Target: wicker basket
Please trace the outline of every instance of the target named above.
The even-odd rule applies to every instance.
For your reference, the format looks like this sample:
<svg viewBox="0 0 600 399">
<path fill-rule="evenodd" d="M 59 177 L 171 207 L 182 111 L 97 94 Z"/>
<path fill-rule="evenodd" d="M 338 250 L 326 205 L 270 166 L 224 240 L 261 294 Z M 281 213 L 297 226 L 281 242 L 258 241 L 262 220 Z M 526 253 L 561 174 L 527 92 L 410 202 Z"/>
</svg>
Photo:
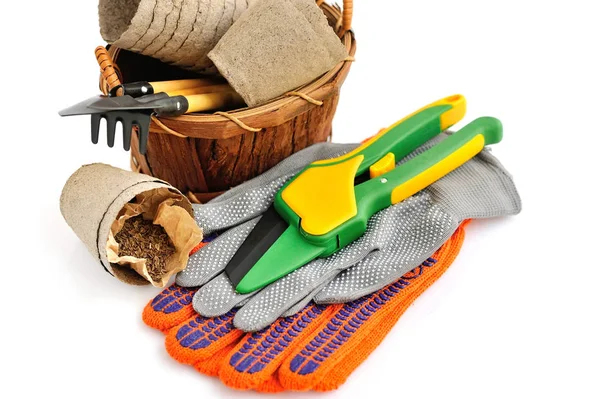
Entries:
<svg viewBox="0 0 600 399">
<path fill-rule="evenodd" d="M 340 37 L 351 57 L 315 81 L 262 106 L 212 114 L 192 114 L 176 117 L 153 118 L 151 126 L 147 152 L 142 156 L 137 149 L 137 135 L 133 134 L 131 158 L 132 169 L 167 181 L 189 196 L 192 201 L 205 202 L 228 189 L 264 172 L 295 152 L 315 143 L 327 141 L 332 135 L 332 122 L 338 102 L 340 89 L 349 71 L 356 48 L 354 36 L 350 29 L 352 18 L 352 0 L 344 0 L 344 9 L 327 4 L 321 0 L 317 2 Z M 193 73 L 169 66 L 151 58 L 132 53 L 112 46 L 107 53 L 100 47 L 96 54 L 102 71 L 100 86 L 104 93 L 121 82 L 144 81 L 155 81 L 196 77 Z"/>
</svg>

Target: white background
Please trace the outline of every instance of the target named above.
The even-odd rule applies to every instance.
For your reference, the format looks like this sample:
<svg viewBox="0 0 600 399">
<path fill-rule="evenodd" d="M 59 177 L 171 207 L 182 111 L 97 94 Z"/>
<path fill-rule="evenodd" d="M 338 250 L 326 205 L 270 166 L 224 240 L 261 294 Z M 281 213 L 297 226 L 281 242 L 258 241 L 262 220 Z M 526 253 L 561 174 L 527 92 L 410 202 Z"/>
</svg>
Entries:
<svg viewBox="0 0 600 399">
<path fill-rule="evenodd" d="M 598 226 L 598 159 L 600 107 L 600 79 L 598 6 L 595 1 L 356 0 L 354 25 L 359 47 L 355 63 L 345 85 L 334 126 L 336 142 L 359 141 L 423 105 L 457 91 L 468 98 L 470 119 L 489 114 L 502 119 L 506 138 L 493 150 L 515 177 L 525 207 L 517 217 L 473 223 L 467 230 L 466 242 L 455 264 L 404 316 L 381 345 L 340 390 L 322 397 L 478 398 L 483 397 L 599 397 L 600 356 Z M 2 249 L 0 388 L 3 397 L 63 396 L 68 397 L 246 397 L 170 359 L 164 351 L 161 334 L 144 326 L 139 315 L 146 302 L 158 292 L 154 288 L 130 288 L 107 275 L 64 223 L 57 203 L 64 182 L 80 165 L 99 161 L 128 168 L 128 155 L 123 151 L 89 143 L 89 118 L 60 119 L 56 111 L 97 93 L 98 68 L 92 50 L 102 42 L 98 31 L 95 1 L 66 0 L 50 1 L 35 0 L 4 3 L 0 16 L 3 97 L 1 101 Z M 317 397 L 312 394 L 286 394 L 290 397 Z"/>
</svg>

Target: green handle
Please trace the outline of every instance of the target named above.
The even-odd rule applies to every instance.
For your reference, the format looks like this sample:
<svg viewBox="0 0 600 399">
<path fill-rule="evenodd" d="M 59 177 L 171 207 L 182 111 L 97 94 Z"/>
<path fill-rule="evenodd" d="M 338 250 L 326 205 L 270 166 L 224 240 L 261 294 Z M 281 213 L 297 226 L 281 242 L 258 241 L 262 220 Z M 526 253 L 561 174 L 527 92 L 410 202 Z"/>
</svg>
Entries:
<svg viewBox="0 0 600 399">
<path fill-rule="evenodd" d="M 502 138 L 502 125 L 500 121 L 491 117 L 484 117 L 475 120 L 437 145 L 387 173 L 356 186 L 356 195 L 359 213 L 367 220 L 375 213 L 391 205 L 398 203 L 430 185 L 468 161 L 480 152 L 487 145 L 498 143 Z"/>
<path fill-rule="evenodd" d="M 355 174 L 359 176 L 388 153 L 394 154 L 396 160 L 402 159 L 412 151 L 450 127 L 462 119 L 466 112 L 466 99 L 461 95 L 453 95 L 428 105 L 401 120 L 389 128 L 384 130 L 352 152 L 343 156 L 325 161 L 316 162 L 312 165 L 324 166 L 337 164 L 359 156 L 364 156 Z"/>
</svg>

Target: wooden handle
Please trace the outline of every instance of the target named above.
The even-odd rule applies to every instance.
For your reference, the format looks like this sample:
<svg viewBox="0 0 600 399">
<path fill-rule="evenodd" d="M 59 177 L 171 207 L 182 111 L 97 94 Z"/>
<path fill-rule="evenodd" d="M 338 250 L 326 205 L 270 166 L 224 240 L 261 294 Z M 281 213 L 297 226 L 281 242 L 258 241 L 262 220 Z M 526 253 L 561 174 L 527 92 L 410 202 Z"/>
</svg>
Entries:
<svg viewBox="0 0 600 399">
<path fill-rule="evenodd" d="M 221 84 L 219 85 L 205 86 L 179 90 L 174 91 L 167 93 L 171 96 L 176 96 L 180 95 L 185 96 L 189 96 L 201 94 L 217 93 L 230 92 L 234 92 L 233 88 L 227 84 Z"/>
<path fill-rule="evenodd" d="M 223 92 L 219 93 L 211 93 L 186 96 L 189 105 L 187 113 L 199 112 L 203 112 L 230 107 L 236 106 L 244 104 L 240 96 L 234 92 Z"/>
<path fill-rule="evenodd" d="M 221 79 L 219 80 L 212 78 L 206 78 L 202 79 L 196 79 L 174 80 L 170 81 L 154 82 L 150 83 L 153 87 L 155 93 L 163 92 L 172 93 L 170 92 L 206 87 L 214 86 L 225 83 L 225 81 Z"/>
<path fill-rule="evenodd" d="M 121 83 L 120 72 L 105 47 L 101 46 L 98 46 L 95 51 L 96 58 L 101 70 L 100 85 L 100 89 L 106 96 L 114 88 L 122 84 Z"/>
</svg>

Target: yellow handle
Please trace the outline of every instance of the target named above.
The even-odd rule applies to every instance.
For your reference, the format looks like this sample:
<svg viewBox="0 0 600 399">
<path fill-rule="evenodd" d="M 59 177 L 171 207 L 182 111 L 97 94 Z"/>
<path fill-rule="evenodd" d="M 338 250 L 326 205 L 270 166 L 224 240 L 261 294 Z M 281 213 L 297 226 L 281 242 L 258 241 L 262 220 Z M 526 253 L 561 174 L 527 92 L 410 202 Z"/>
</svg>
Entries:
<svg viewBox="0 0 600 399">
<path fill-rule="evenodd" d="M 502 138 L 502 125 L 500 121 L 491 117 L 481 117 L 470 123 L 432 148 L 420 155 L 399 166 L 392 171 L 382 176 L 388 180 L 395 187 L 391 194 L 391 203 L 396 204 L 435 182 L 471 159 L 475 156 L 487 145 L 498 143 Z"/>
<path fill-rule="evenodd" d="M 323 165 L 334 164 L 351 158 L 359 154 L 380 144 L 384 140 L 380 140 L 390 133 L 410 119 L 415 116 L 438 108 L 444 108 L 440 115 L 433 115 L 434 118 L 439 118 L 439 124 L 440 132 L 446 130 L 453 125 L 462 119 L 466 113 L 466 97 L 457 94 L 436 101 L 410 114 L 388 128 L 381 131 L 366 142 L 354 150 L 342 156 L 336 158 L 314 162 L 313 165 Z M 389 148 L 383 151 L 378 149 L 374 152 L 382 156 L 389 152 Z"/>
<path fill-rule="evenodd" d="M 457 150 L 444 158 L 437 163 L 425 170 L 406 182 L 398 186 L 392 191 L 391 198 L 391 203 L 396 204 L 411 196 L 434 183 L 471 159 L 479 153 L 484 148 L 485 144 L 484 136 L 480 134 L 476 136 L 462 146 Z"/>
<path fill-rule="evenodd" d="M 179 80 L 156 82 L 152 82 L 151 84 L 154 90 L 154 93 L 158 93 L 165 92 L 171 94 L 171 92 L 205 86 L 213 86 L 220 83 L 214 79 L 208 79 L 193 79 Z"/>
<path fill-rule="evenodd" d="M 237 106 L 242 106 L 244 103 L 243 99 L 235 92 L 222 92 L 220 93 L 211 93 L 186 96 L 189 105 L 187 113 L 204 112 L 219 109 L 236 107 Z"/>
<path fill-rule="evenodd" d="M 202 86 L 185 89 L 173 91 L 168 93 L 171 97 L 176 96 L 191 96 L 201 94 L 217 93 L 232 92 L 234 91 L 232 87 L 227 84 L 217 84 L 219 85 Z"/>
</svg>

